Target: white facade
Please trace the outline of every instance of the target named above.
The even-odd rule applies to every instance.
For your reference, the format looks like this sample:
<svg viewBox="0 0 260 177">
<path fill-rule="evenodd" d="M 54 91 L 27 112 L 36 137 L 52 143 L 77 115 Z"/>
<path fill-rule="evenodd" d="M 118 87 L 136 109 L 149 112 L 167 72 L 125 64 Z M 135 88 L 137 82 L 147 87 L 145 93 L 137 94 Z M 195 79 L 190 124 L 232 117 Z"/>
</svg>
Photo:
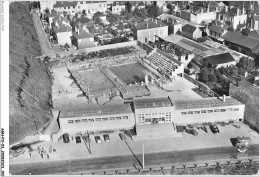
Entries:
<svg viewBox="0 0 260 177">
<path fill-rule="evenodd" d="M 232 61 L 234 62 L 231 62 L 220 64 L 217 65 L 216 68 L 225 67 L 227 67 L 233 65 L 235 66 L 236 65 L 236 61 Z"/>
<path fill-rule="evenodd" d="M 144 43 L 150 41 L 155 42 L 155 35 L 160 37 L 163 38 L 168 36 L 168 26 L 163 26 L 161 27 L 154 28 L 139 30 L 137 30 L 137 40 Z"/>
<path fill-rule="evenodd" d="M 134 114 L 132 113 L 124 113 L 126 114 L 109 115 L 91 116 L 67 118 L 61 118 L 59 119 L 61 130 L 64 133 L 73 133 L 90 131 L 109 130 L 133 128 L 135 124 L 134 118 Z"/>
<path fill-rule="evenodd" d="M 245 13 L 244 15 L 234 16 L 233 21 L 233 28 L 236 29 L 237 29 L 237 25 L 241 24 L 245 24 L 247 20 L 247 16 Z"/>
<path fill-rule="evenodd" d="M 42 0 L 38 2 L 40 2 L 41 10 L 41 12 L 45 12 L 43 11 L 48 8 L 50 12 L 53 8 L 53 6 L 56 2 L 57 1 L 46 0 Z"/>
<path fill-rule="evenodd" d="M 112 5 L 112 13 L 120 13 L 120 12 L 125 10 L 125 3 L 124 5 L 120 5 L 120 2 L 119 4 L 117 1 L 115 5 Z"/>
<path fill-rule="evenodd" d="M 235 106 L 226 106 L 207 108 L 203 108 L 179 110 L 175 110 L 174 113 L 174 120 L 173 120 L 176 125 L 184 125 L 198 123 L 208 122 L 223 121 L 232 120 L 236 121 L 243 120 L 244 118 L 244 111 L 245 105 L 239 105 Z"/>
<path fill-rule="evenodd" d="M 83 12 L 81 11 L 85 10 L 87 15 L 92 15 L 97 12 L 105 12 L 107 9 L 107 2 L 96 2 L 94 1 L 90 3 L 86 1 L 79 1 L 75 6 L 65 7 L 56 7 L 55 10 L 59 12 L 64 12 L 64 11 L 68 13 L 68 14 L 75 15 L 76 12 Z"/>
</svg>

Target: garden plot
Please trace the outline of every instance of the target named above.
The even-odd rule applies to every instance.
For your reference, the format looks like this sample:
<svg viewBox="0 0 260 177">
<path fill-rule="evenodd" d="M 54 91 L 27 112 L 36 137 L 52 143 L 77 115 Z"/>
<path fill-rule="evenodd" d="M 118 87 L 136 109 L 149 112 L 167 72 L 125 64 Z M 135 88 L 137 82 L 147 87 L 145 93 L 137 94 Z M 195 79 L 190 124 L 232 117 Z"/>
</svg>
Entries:
<svg viewBox="0 0 260 177">
<path fill-rule="evenodd" d="M 115 74 L 124 82 L 127 84 L 135 84 L 135 82 L 139 83 L 141 82 L 145 82 L 145 73 L 149 73 L 148 72 L 141 64 L 137 63 L 129 63 L 131 64 L 119 65 L 110 67 L 109 69 Z"/>
</svg>

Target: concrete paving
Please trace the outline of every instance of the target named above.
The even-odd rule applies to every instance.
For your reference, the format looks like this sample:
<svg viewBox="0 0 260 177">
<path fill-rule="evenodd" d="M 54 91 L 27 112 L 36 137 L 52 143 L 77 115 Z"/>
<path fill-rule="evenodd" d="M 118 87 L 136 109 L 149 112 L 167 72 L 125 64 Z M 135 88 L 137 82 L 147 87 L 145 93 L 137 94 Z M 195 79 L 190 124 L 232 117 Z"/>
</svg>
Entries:
<svg viewBox="0 0 260 177">
<path fill-rule="evenodd" d="M 49 160 L 45 154 L 42 159 L 37 150 L 37 145 L 32 145 L 31 147 L 33 150 L 30 157 L 28 151 L 16 158 L 10 155 L 10 164 L 14 164 L 38 162 L 54 161 L 86 158 L 103 157 L 110 156 L 127 155 L 142 153 L 142 144 L 144 143 L 146 153 L 159 152 L 170 151 L 189 150 L 218 147 L 228 146 L 232 146 L 230 139 L 239 136 L 249 136 L 252 140 L 252 144 L 259 144 L 259 135 L 248 127 L 247 125 L 242 125 L 240 129 L 237 128 L 232 125 L 228 125 L 224 127 L 219 126 L 220 132 L 219 134 L 207 133 L 201 130 L 198 130 L 199 135 L 195 136 L 185 133 L 183 133 L 183 137 L 176 138 L 160 139 L 154 140 L 153 138 L 140 141 L 133 141 L 127 136 L 127 144 L 123 141 L 121 141 L 118 135 L 118 132 L 111 134 L 110 135 L 111 142 L 104 142 L 102 135 L 101 134 L 102 143 L 98 144 L 94 141 L 94 135 L 91 135 L 91 141 L 90 146 L 83 143 L 76 144 L 74 138 L 74 141 L 69 143 L 57 142 L 44 142 L 40 144 L 45 145 L 47 150 L 51 146 L 56 148 L 56 152 L 49 153 Z"/>
</svg>

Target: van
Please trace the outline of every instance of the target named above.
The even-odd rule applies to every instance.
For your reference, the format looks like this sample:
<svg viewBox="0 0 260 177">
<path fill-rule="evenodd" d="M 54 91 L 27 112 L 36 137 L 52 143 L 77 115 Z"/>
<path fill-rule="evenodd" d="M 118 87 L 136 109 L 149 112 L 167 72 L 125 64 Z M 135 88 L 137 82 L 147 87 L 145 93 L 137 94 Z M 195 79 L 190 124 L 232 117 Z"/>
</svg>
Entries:
<svg viewBox="0 0 260 177">
<path fill-rule="evenodd" d="M 249 137 L 237 137 L 236 144 L 237 147 L 242 146 L 248 146 L 251 142 L 251 138 Z"/>
</svg>

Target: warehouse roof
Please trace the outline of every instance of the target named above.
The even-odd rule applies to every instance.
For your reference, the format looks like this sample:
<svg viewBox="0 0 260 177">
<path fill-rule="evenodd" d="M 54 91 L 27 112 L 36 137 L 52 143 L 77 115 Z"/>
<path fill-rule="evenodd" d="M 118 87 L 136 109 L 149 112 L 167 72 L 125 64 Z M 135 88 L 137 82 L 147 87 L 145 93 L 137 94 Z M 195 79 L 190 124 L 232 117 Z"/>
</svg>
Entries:
<svg viewBox="0 0 260 177">
<path fill-rule="evenodd" d="M 109 105 L 95 106 L 97 105 L 79 107 L 72 110 L 61 110 L 61 112 L 59 118 L 71 118 L 76 117 L 95 116 L 120 114 L 133 113 L 130 104 L 120 104 L 116 105 Z"/>
<path fill-rule="evenodd" d="M 254 47 L 259 44 L 259 40 L 248 36 L 241 35 L 240 33 L 236 32 L 229 31 L 224 35 L 222 37 L 223 39 L 229 42 L 231 42 L 238 45 L 248 48 L 252 49 Z"/>
<path fill-rule="evenodd" d="M 149 97 L 145 98 L 133 98 L 133 102 L 135 107 L 135 109 L 150 108 L 163 107 L 169 107 L 173 106 L 171 101 L 169 97 L 155 97 L 157 98 L 152 97 Z"/>
<path fill-rule="evenodd" d="M 209 27 L 209 30 L 215 32 L 222 34 L 224 31 L 224 29 L 220 26 L 213 25 Z"/>
<path fill-rule="evenodd" d="M 192 100 L 182 100 L 174 101 L 175 108 L 176 110 L 189 109 L 200 108 L 204 108 L 219 107 L 228 106 L 245 105 L 240 102 L 232 97 L 228 96 L 226 96 L 225 103 L 222 99 L 215 97 L 211 98 L 207 98 Z"/>
<path fill-rule="evenodd" d="M 214 66 L 215 65 L 221 64 L 225 63 L 234 62 L 235 60 L 230 53 L 221 53 L 221 54 L 210 56 L 205 58 L 210 64 Z"/>
</svg>

